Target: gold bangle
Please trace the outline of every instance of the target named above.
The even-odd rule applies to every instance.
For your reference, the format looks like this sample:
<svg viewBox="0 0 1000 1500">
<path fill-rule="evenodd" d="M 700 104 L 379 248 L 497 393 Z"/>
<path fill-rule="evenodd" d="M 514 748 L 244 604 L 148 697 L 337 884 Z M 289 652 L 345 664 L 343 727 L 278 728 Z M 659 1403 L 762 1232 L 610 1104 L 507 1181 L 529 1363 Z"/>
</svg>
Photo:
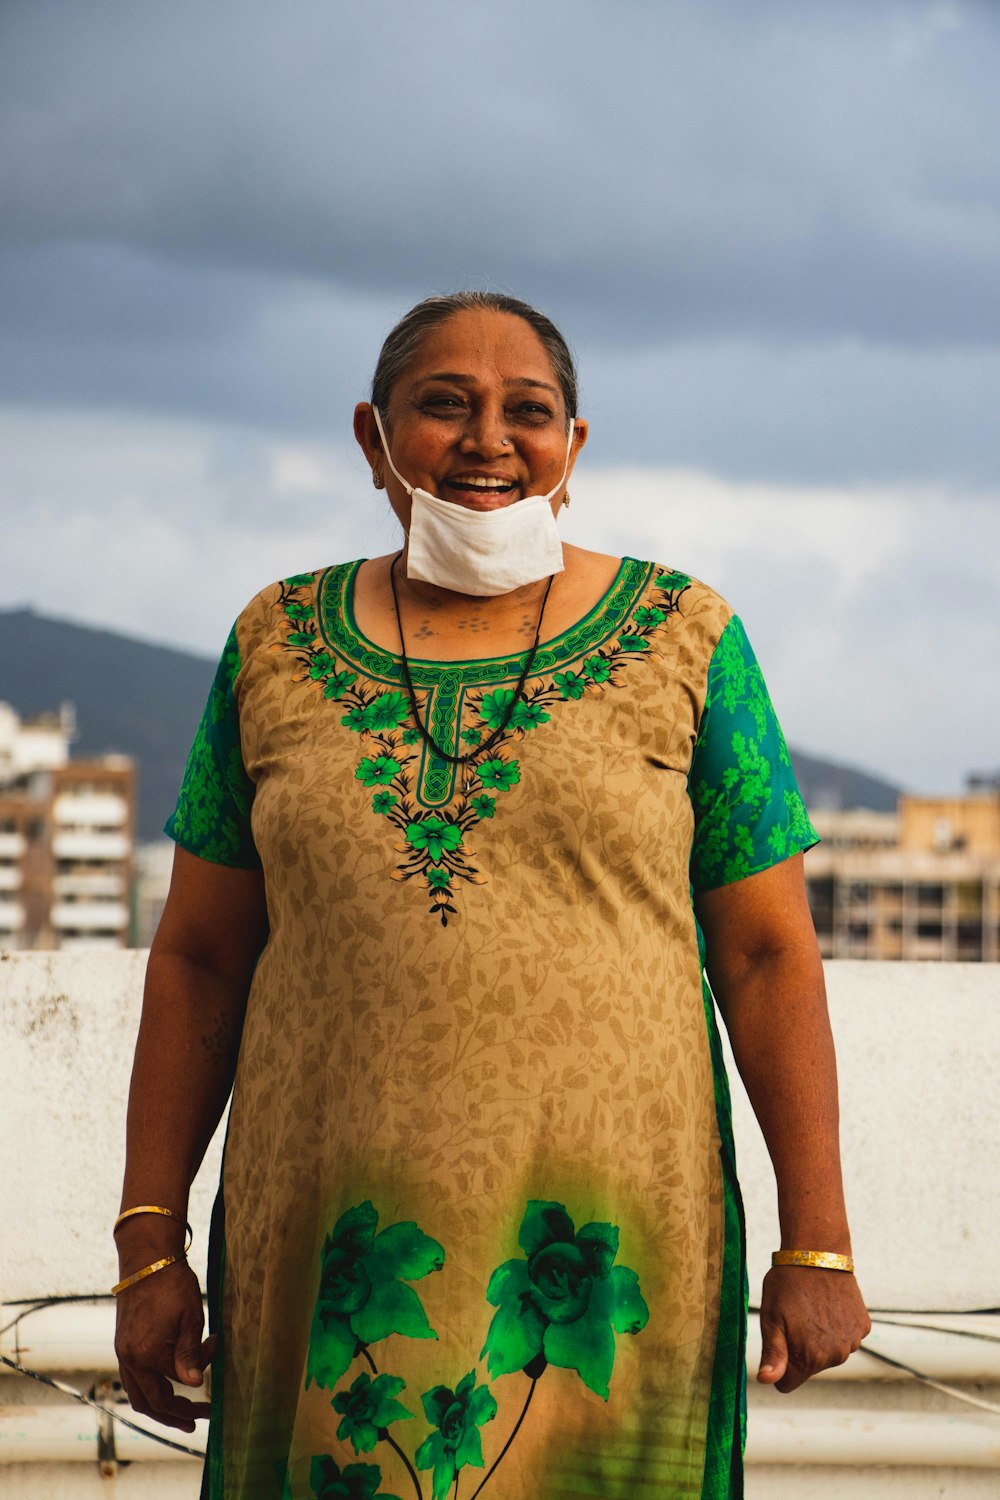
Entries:
<svg viewBox="0 0 1000 1500">
<path fill-rule="evenodd" d="M 122 1223 L 134 1216 L 145 1214 L 154 1214 L 168 1217 L 184 1225 L 187 1237 L 184 1249 L 185 1254 L 190 1250 L 193 1240 L 193 1234 L 190 1223 L 171 1209 L 155 1205 L 143 1204 L 129 1209 L 123 1212 L 116 1218 L 113 1228 L 114 1235 Z"/>
<path fill-rule="evenodd" d="M 124 1290 L 145 1278 L 171 1265 L 185 1260 L 184 1255 L 172 1255 L 161 1259 L 143 1268 L 137 1272 L 123 1279 L 111 1288 L 111 1294 L 116 1297 Z"/>
<path fill-rule="evenodd" d="M 772 1253 L 771 1266 L 790 1266 L 825 1269 L 853 1274 L 855 1265 L 851 1256 L 822 1251 L 782 1250 Z"/>
</svg>

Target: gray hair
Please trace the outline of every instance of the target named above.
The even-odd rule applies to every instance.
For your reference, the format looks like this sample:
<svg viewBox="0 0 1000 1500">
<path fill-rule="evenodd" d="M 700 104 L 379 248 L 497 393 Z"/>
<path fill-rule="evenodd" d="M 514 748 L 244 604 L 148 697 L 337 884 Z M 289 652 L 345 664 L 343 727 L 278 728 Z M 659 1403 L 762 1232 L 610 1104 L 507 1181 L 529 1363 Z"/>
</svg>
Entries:
<svg viewBox="0 0 1000 1500">
<path fill-rule="evenodd" d="M 429 297 L 416 305 L 396 324 L 384 341 L 372 380 L 371 401 L 385 417 L 393 387 L 417 354 L 425 337 L 430 331 L 458 313 L 467 310 L 482 310 L 509 314 L 521 318 L 535 331 L 547 351 L 562 391 L 568 419 L 577 416 L 578 393 L 577 374 L 573 357 L 564 337 L 547 316 L 523 301 L 503 294 L 485 291 L 466 290 L 446 295 Z"/>
</svg>

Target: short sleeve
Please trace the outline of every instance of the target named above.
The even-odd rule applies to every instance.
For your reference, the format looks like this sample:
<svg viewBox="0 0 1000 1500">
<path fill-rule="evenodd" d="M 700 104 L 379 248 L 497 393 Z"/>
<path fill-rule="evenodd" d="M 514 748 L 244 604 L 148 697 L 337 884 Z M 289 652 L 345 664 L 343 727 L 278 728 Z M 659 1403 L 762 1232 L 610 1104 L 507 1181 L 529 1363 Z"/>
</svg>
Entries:
<svg viewBox="0 0 1000 1500">
<path fill-rule="evenodd" d="M 243 761 L 234 684 L 241 665 L 235 627 L 227 640 L 187 762 L 175 810 L 165 825 L 165 832 L 182 848 L 207 861 L 236 868 L 257 869 L 261 867 L 249 820 L 255 788 L 246 772 Z"/>
<path fill-rule="evenodd" d="M 696 891 L 716 888 L 762 871 L 818 843 L 795 779 L 789 754 L 758 664 L 739 618 L 733 615 L 720 638 L 709 665 L 706 697 L 689 777 L 689 789 L 696 818 L 691 860 L 691 882 Z"/>
</svg>

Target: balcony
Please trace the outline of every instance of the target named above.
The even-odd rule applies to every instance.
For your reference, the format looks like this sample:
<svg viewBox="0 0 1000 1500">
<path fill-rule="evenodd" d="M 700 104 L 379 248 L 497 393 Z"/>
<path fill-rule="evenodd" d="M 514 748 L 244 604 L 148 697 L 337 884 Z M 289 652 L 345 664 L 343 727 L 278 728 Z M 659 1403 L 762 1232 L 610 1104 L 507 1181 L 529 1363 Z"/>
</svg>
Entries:
<svg viewBox="0 0 1000 1500">
<path fill-rule="evenodd" d="M 76 830 L 56 832 L 52 842 L 53 855 L 58 861 L 105 862 L 122 862 L 129 856 L 130 844 L 126 834 L 115 832 Z"/>
<path fill-rule="evenodd" d="M 57 933 L 68 932 L 90 933 L 101 931 L 117 933 L 128 927 L 129 912 L 125 903 L 109 901 L 61 901 L 53 905 L 50 915 L 51 924 Z"/>
<path fill-rule="evenodd" d="M 108 897 L 124 899 L 126 886 L 124 876 L 100 870 L 95 871 L 82 871 L 71 874 L 57 876 L 53 882 L 53 892 L 59 898 L 87 897 L 94 898 Z"/>
<path fill-rule="evenodd" d="M 9 935 L 20 931 L 25 922 L 25 914 L 23 906 L 19 903 L 0 899 L 0 945 L 4 935 Z"/>
<path fill-rule="evenodd" d="M 22 834 L 12 831 L 0 831 L 0 860 L 16 861 L 22 859 L 27 847 L 27 842 Z"/>
<path fill-rule="evenodd" d="M 873 1307 L 892 1309 L 867 1342 L 872 1348 L 921 1370 L 973 1400 L 1000 1401 L 1000 1316 L 971 1310 L 996 1307 L 1000 1258 L 1000 1198 L 990 1187 L 1000 1145 L 1000 965 L 831 962 L 826 972 L 841 1075 L 844 1165 L 861 1283 Z M 115 1274 L 108 1229 L 117 1208 L 130 1054 L 138 1021 L 145 954 L 128 952 L 15 954 L 0 965 L 0 1044 L 6 1144 L 0 1181 L 0 1297 L 31 1302 L 59 1293 L 105 1293 Z M 977 1500 L 996 1493 L 1000 1445 L 999 1419 L 862 1354 L 786 1397 L 750 1383 L 746 1500 L 924 1500 L 951 1494 Z M 0 1493 L 33 1500 L 113 1493 L 98 1477 L 98 1415 L 9 1371 L 0 1377 Z M 113 1373 L 110 1303 L 106 1300 L 30 1313 L 17 1330 L 23 1361 L 84 1390 Z M 755 1300 L 777 1236 L 774 1186 L 762 1140 L 731 1066 L 738 1154 L 747 1213 L 751 1300 Z M 200 1465 L 141 1436 L 121 1433 L 114 1440 L 118 1458 L 135 1462 L 114 1481 L 148 1500 L 197 1500 Z M 195 1184 L 190 1210 L 196 1236 L 192 1263 L 203 1280 L 208 1217 L 219 1171 L 221 1131 Z M 165 1433 L 195 1447 L 205 1441 L 203 1427 L 196 1435 Z M 757 1333 L 752 1321 L 748 1359 L 753 1373 Z M 14 1334 L 0 1340 L 4 1355 L 15 1357 Z"/>
<path fill-rule="evenodd" d="M 18 865 L 0 863 L 0 893 L 19 890 L 23 882 L 21 869 Z"/>
<path fill-rule="evenodd" d="M 55 798 L 53 805 L 53 819 L 56 825 L 84 826 L 116 828 L 125 826 L 128 820 L 128 805 L 125 799 L 112 793 L 84 792 L 79 793 L 63 792 Z"/>
</svg>

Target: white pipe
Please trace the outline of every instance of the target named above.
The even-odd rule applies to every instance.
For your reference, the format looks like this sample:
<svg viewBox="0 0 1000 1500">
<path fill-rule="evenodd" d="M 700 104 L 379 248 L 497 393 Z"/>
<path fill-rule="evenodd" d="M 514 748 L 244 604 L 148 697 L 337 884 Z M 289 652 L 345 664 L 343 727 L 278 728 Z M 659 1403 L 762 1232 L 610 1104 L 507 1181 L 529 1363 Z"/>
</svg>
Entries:
<svg viewBox="0 0 1000 1500">
<path fill-rule="evenodd" d="M 1000 1316 L 987 1314 L 937 1316 L 925 1314 L 892 1314 L 893 1324 L 875 1322 L 864 1343 L 877 1352 L 917 1369 L 933 1379 L 949 1383 L 1000 1383 Z M 904 1381 L 913 1377 L 860 1352 L 843 1364 L 812 1378 L 825 1381 Z M 760 1363 L 762 1348 L 758 1315 L 751 1314 L 748 1325 L 747 1362 L 750 1379 L 754 1378 Z M 934 1324 L 939 1332 L 911 1326 L 912 1322 Z M 966 1336 L 971 1333 L 990 1334 L 997 1342 Z"/>
<path fill-rule="evenodd" d="M 875 1350 L 918 1369 L 934 1379 L 954 1383 L 1000 1383 L 1000 1314 L 892 1314 L 893 1324 L 876 1323 L 865 1342 Z M 43 1373 L 62 1372 L 112 1373 L 117 1368 L 113 1350 L 115 1314 L 113 1303 L 60 1304 L 31 1313 L 0 1339 L 0 1353 Z M 897 1381 L 910 1379 L 902 1372 L 860 1353 L 842 1366 L 823 1372 L 816 1380 Z M 748 1329 L 747 1364 L 752 1379 L 762 1357 L 759 1318 L 751 1313 Z M 8 1323 L 25 1307 L 7 1304 L 0 1314 L 0 1326 Z M 932 1323 L 942 1331 L 930 1331 L 910 1325 L 914 1323 Z M 997 1341 L 963 1336 L 968 1333 L 991 1334 Z"/>
<path fill-rule="evenodd" d="M 750 1418 L 746 1464 L 750 1465 L 934 1467 L 969 1469 L 1000 1467 L 1000 1427 L 994 1420 L 937 1413 L 908 1414 L 886 1411 L 846 1415 L 812 1410 L 787 1414 L 755 1409 Z M 98 1461 L 97 1413 L 83 1408 L 49 1406 L 0 1408 L 0 1465 L 36 1462 Z M 116 1424 L 115 1451 L 120 1461 L 191 1462 L 186 1456 Z M 201 1451 L 202 1432 L 191 1435 L 161 1428 L 160 1432 Z"/>
<path fill-rule="evenodd" d="M 79 1405 L 53 1406 L 9 1406 L 0 1408 L 0 1466 L 33 1462 L 50 1463 L 77 1461 L 98 1462 L 98 1434 L 99 1414 L 93 1409 Z M 115 1456 L 120 1461 L 155 1461 L 191 1464 L 196 1460 L 116 1423 L 114 1427 Z M 134 1414 L 126 1406 L 122 1413 L 151 1431 L 203 1452 L 204 1444 L 204 1426 L 192 1434 L 160 1426 Z"/>
<path fill-rule="evenodd" d="M 109 1373 L 118 1369 L 114 1351 L 115 1307 L 113 1303 L 97 1301 L 91 1303 L 59 1304 L 28 1313 L 17 1326 L 0 1337 L 0 1353 L 43 1373 L 62 1371 L 71 1372 Z M 0 1326 L 5 1326 L 31 1306 L 7 1304 L 0 1311 Z"/>
<path fill-rule="evenodd" d="M 938 1412 L 904 1413 L 890 1411 L 844 1414 L 813 1410 L 791 1413 L 771 1412 L 755 1408 L 749 1416 L 746 1461 L 749 1466 L 787 1465 L 865 1468 L 870 1466 L 984 1469 L 1000 1467 L 1000 1423 L 996 1418 L 946 1414 Z"/>
</svg>

